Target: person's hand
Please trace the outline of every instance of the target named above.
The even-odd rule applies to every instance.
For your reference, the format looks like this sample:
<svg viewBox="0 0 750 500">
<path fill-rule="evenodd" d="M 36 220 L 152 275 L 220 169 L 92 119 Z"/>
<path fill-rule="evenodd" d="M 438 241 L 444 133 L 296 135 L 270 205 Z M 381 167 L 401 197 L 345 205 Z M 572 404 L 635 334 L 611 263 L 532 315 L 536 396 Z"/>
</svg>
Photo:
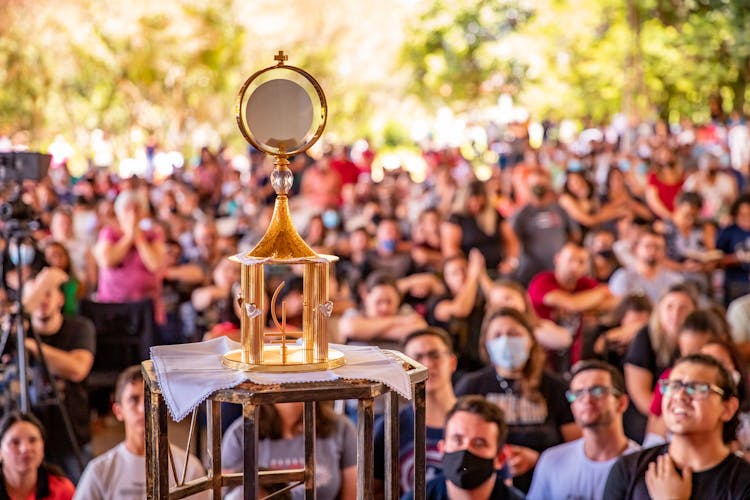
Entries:
<svg viewBox="0 0 750 500">
<path fill-rule="evenodd" d="M 44 267 L 37 275 L 34 281 L 40 285 L 37 286 L 54 287 L 58 287 L 69 279 L 68 275 L 61 269 L 53 267 Z"/>
<path fill-rule="evenodd" d="M 469 253 L 468 259 L 468 263 L 469 273 L 476 277 L 478 277 L 482 272 L 486 271 L 486 266 L 485 259 L 481 252 L 477 248 L 472 248 Z"/>
<path fill-rule="evenodd" d="M 645 479 L 648 492 L 651 498 L 655 500 L 678 500 L 689 499 L 692 491 L 692 469 L 687 465 L 683 470 L 681 476 L 677 471 L 671 459 L 668 454 L 664 454 L 657 457 L 656 461 L 649 464 Z"/>
<path fill-rule="evenodd" d="M 26 351 L 30 354 L 34 356 L 38 356 L 38 347 L 36 342 L 35 339 L 28 337 L 27 336 L 24 340 L 24 344 Z"/>
<path fill-rule="evenodd" d="M 697 273 L 703 271 L 703 264 L 697 261 L 688 259 L 683 263 L 682 268 L 682 272 L 690 272 Z"/>
<path fill-rule="evenodd" d="M 527 447 L 513 445 L 506 446 L 507 462 L 509 468 L 512 476 L 515 477 L 524 474 L 533 468 L 537 463 L 540 453 Z"/>
<path fill-rule="evenodd" d="M 519 265 L 519 259 L 516 257 L 509 257 L 500 262 L 498 266 L 498 270 L 501 275 L 509 275 L 516 271 Z"/>
</svg>

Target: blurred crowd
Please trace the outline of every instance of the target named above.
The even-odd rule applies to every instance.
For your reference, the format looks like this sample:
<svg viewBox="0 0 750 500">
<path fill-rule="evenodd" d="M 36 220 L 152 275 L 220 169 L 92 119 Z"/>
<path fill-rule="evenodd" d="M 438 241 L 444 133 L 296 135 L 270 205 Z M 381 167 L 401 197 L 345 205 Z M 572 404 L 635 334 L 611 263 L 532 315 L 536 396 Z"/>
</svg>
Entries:
<svg viewBox="0 0 750 500">
<path fill-rule="evenodd" d="M 684 356 L 698 356 L 690 366 L 708 363 L 698 353 L 714 357 L 732 378 L 740 430 L 723 441 L 738 454 L 750 450 L 750 403 L 746 370 L 750 357 L 750 192 L 746 191 L 750 165 L 750 136 L 744 118 L 734 115 L 725 121 L 592 125 L 564 143 L 555 124 L 545 123 L 542 142 L 532 147 L 526 128 L 488 130 L 488 147 L 497 161 L 479 169 L 456 148 L 421 147 L 425 176 L 417 180 L 405 165 L 378 166 L 378 152 L 334 145 L 315 158 L 300 154 L 289 160 L 294 177 L 289 203 L 294 224 L 315 251 L 340 256 L 330 283 L 334 309 L 328 326 L 332 341 L 403 350 L 428 367 L 428 475 L 459 483 L 443 462 L 452 448 L 439 445 L 457 396 L 478 395 L 502 410 L 503 460 L 495 464 L 501 482 L 512 482 L 515 493 L 540 491 L 534 471 L 544 451 L 588 436 L 574 402 L 623 395 L 615 414 L 622 422 L 619 453 L 669 441 L 676 432 L 661 407 L 670 392 L 688 393 L 670 381 L 672 366 Z M 50 371 L 65 383 L 66 405 L 76 393 L 73 417 L 77 440 L 85 450 L 90 437 L 86 379 L 97 357 L 93 324 L 73 324 L 83 302 L 112 303 L 153 302 L 154 344 L 194 342 L 226 335 L 239 340 L 239 318 L 235 303 L 241 266 L 227 257 L 252 249 L 264 234 L 273 213 L 275 194 L 270 181 L 274 161 L 254 150 L 243 153 L 203 148 L 195 164 L 177 169 L 167 178 L 120 177 L 105 167 L 95 167 L 73 179 L 64 164 L 53 165 L 45 179 L 4 184 L 0 199 L 17 218 L 3 217 L 1 306 L 7 319 L 19 300 L 24 303 L 32 330 L 41 334 Z M 324 408 L 320 417 L 330 452 L 325 469 L 341 469 L 322 494 L 324 498 L 350 498 L 354 493 L 353 428 L 346 418 Z M 266 272 L 268 297 L 284 281 L 276 307 L 284 303 L 287 325 L 302 327 L 302 278 L 295 266 L 274 266 Z M 271 449 L 263 456 L 291 453 L 289 441 L 299 434 L 300 406 L 273 405 L 265 418 L 282 423 L 260 432 Z M 593 360 L 608 382 L 571 393 L 571 374 Z M 241 468 L 241 424 L 226 429 L 227 463 Z M 458 410 L 494 422 L 495 414 L 461 398 Z M 3 367 L 9 372 L 14 352 L 6 348 Z M 40 349 L 31 339 L 28 348 L 33 359 Z M 57 425 L 47 435 L 64 433 Z"/>
</svg>

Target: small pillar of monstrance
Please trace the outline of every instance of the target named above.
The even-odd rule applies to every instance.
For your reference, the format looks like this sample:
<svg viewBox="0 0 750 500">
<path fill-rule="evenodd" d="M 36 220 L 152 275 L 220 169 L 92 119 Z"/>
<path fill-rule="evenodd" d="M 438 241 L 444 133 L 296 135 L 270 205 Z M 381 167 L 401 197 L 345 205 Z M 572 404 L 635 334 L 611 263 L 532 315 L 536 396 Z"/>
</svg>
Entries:
<svg viewBox="0 0 750 500">
<path fill-rule="evenodd" d="M 236 112 L 239 128 L 248 142 L 261 151 L 275 157 L 275 168 L 271 175 L 271 183 L 277 195 L 271 221 L 261 241 L 252 250 L 230 257 L 242 266 L 240 291 L 237 298 L 241 311 L 241 348 L 224 354 L 223 363 L 230 368 L 246 371 L 288 372 L 332 369 L 344 364 L 344 354 L 328 347 L 327 325 L 333 306 L 329 293 L 330 266 L 339 259 L 335 256 L 318 254 L 307 245 L 292 224 L 287 196 L 292 186 L 293 175 L 288 166 L 288 157 L 304 152 L 320 137 L 325 126 L 327 115 L 325 96 L 316 80 L 302 69 L 283 64 L 287 57 L 281 50 L 275 58 L 277 64 L 257 72 L 246 81 L 238 95 Z M 265 315 L 266 300 L 264 266 L 275 264 L 303 266 L 303 319 L 301 332 L 287 330 L 285 308 L 281 303 L 281 318 L 277 318 L 275 302 L 283 283 L 272 293 L 269 307 L 277 332 L 266 332 Z M 295 341 L 298 336 L 302 343 Z"/>
</svg>

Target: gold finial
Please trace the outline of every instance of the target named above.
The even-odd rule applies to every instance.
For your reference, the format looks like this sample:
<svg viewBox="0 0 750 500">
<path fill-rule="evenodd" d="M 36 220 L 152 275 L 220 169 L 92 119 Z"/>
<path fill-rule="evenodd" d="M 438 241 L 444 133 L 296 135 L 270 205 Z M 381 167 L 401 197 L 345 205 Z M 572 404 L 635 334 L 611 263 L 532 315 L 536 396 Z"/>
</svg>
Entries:
<svg viewBox="0 0 750 500">
<path fill-rule="evenodd" d="M 288 55 L 285 54 L 283 50 L 280 50 L 277 55 L 274 56 L 274 60 L 278 61 L 278 65 L 280 66 L 284 64 L 284 61 L 288 60 Z"/>
</svg>

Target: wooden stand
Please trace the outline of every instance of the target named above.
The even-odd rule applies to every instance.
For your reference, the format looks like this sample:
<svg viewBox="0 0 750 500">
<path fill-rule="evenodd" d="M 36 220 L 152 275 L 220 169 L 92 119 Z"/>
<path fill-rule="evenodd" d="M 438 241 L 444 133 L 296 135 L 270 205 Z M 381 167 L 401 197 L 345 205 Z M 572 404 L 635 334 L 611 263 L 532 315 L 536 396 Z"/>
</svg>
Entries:
<svg viewBox="0 0 750 500">
<path fill-rule="evenodd" d="M 317 401 L 348 399 L 358 399 L 357 440 L 357 499 L 371 499 L 374 493 L 373 473 L 374 469 L 373 439 L 374 423 L 374 398 L 386 394 L 385 435 L 385 499 L 399 499 L 398 414 L 399 396 L 384 384 L 362 380 L 343 380 L 324 382 L 267 385 L 247 382 L 230 389 L 216 391 L 207 398 L 207 437 L 208 475 L 188 482 L 176 479 L 177 487 L 169 488 L 169 473 L 177 475 L 175 470 L 170 472 L 167 409 L 150 360 L 141 363 L 145 382 L 147 499 L 177 499 L 186 497 L 201 491 L 212 490 L 214 500 L 221 499 L 222 488 L 244 485 L 244 499 L 258 499 L 258 485 L 283 482 L 299 482 L 304 484 L 306 499 L 315 499 L 315 405 Z M 284 402 L 304 402 L 304 416 L 305 469 L 258 472 L 258 432 L 257 421 L 260 405 Z M 414 495 L 417 500 L 425 498 L 425 381 L 428 375 L 425 367 L 398 352 L 388 351 L 402 361 L 413 386 L 414 424 Z M 220 402 L 241 404 L 243 408 L 244 430 L 244 473 L 222 474 L 221 457 L 221 427 Z"/>
</svg>

